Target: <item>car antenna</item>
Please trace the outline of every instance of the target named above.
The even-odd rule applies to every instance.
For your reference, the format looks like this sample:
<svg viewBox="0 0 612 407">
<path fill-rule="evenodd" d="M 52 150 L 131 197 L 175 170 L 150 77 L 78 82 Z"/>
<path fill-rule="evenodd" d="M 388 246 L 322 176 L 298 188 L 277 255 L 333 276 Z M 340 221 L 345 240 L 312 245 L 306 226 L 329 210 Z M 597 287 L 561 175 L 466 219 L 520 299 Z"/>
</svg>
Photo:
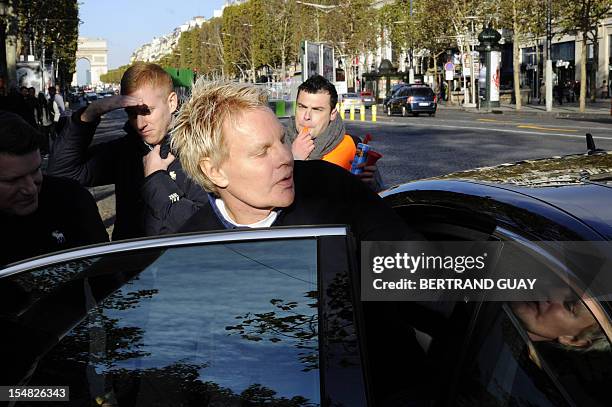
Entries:
<svg viewBox="0 0 612 407">
<path fill-rule="evenodd" d="M 603 152 L 604 150 L 596 148 L 593 137 L 590 133 L 586 133 L 587 151 L 587 155 L 595 154 L 599 152 Z"/>
</svg>

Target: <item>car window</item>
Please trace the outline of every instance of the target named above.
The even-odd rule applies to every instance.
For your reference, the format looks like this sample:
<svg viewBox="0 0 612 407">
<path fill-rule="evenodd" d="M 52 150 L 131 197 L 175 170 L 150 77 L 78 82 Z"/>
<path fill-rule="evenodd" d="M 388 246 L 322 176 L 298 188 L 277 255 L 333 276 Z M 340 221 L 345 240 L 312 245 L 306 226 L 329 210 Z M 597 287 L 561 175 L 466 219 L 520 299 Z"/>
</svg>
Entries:
<svg viewBox="0 0 612 407">
<path fill-rule="evenodd" d="M 60 274 L 57 266 L 30 274 L 20 274 L 2 280 L 2 287 L 22 290 L 14 296 L 21 301 L 3 321 L 11 326 L 12 345 L 22 343 L 21 353 L 29 353 L 9 374 L 18 375 L 30 385 L 55 383 L 70 386 L 70 400 L 118 400 L 120 405 L 173 405 L 180 402 L 191 405 L 213 399 L 220 405 L 264 399 L 270 406 L 292 399 L 295 405 L 316 405 L 320 403 L 317 247 L 316 239 L 233 243 L 193 247 L 181 247 L 135 255 L 120 255 L 71 262 L 73 271 L 68 277 Z M 50 289 L 39 288 L 48 282 L 37 278 L 42 275 L 48 280 Z"/>
<path fill-rule="evenodd" d="M 459 380 L 454 386 L 457 392 L 455 399 L 457 405 L 473 405 L 510 406 L 514 405 L 561 406 L 570 405 L 550 376 L 530 359 L 530 348 L 515 325 L 511 321 L 509 314 L 497 303 L 493 303 L 491 308 L 481 312 L 488 315 L 480 317 L 481 324 L 474 335 L 482 339 L 472 344 L 471 352 L 466 357 L 468 363 L 457 376 Z"/>
<path fill-rule="evenodd" d="M 427 88 L 413 88 L 411 89 L 411 93 L 413 96 L 424 97 L 428 97 L 433 96 L 433 92 L 431 89 Z"/>
</svg>

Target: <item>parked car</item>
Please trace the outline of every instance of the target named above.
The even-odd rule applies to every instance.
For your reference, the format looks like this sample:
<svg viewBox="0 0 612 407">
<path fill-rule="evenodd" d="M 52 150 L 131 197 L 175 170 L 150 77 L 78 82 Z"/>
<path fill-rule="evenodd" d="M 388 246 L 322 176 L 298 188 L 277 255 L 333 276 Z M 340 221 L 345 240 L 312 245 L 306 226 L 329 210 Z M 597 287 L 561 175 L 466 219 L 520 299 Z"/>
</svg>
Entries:
<svg viewBox="0 0 612 407">
<path fill-rule="evenodd" d="M 375 104 L 376 104 L 376 100 L 374 96 L 371 91 L 361 91 L 360 94 L 362 104 L 364 105 L 366 109 L 369 108 Z"/>
<path fill-rule="evenodd" d="M 85 92 L 84 97 L 85 101 L 87 105 L 91 104 L 91 103 L 99 98 L 98 94 L 94 92 Z"/>
<path fill-rule="evenodd" d="M 157 237 L 88 247 L 32 259 L 0 269 L 0 321 L 2 325 L 0 382 L 4 385 L 69 385 L 70 401 L 65 405 L 251 405 L 290 406 L 336 405 L 357 406 L 451 405 L 608 406 L 608 389 L 612 381 L 611 347 L 588 351 L 572 351 L 531 337 L 509 303 L 481 297 L 441 302 L 361 302 L 359 268 L 351 235 L 342 225 L 230 231 Z M 495 257 L 501 263 L 510 244 L 524 250 L 526 263 L 547 273 L 563 275 L 574 289 L 596 293 L 604 284 L 611 258 L 609 247 L 612 235 L 612 154 L 596 150 L 591 141 L 588 153 L 495 166 L 400 185 L 382 193 L 383 198 L 422 235 L 431 241 L 496 242 L 502 247 Z M 593 318 L 607 343 L 612 336 L 612 308 L 607 293 L 568 303 L 568 312 L 581 305 Z M 569 243 L 591 244 L 595 250 L 586 252 L 589 267 L 582 269 L 571 254 L 558 248 Z"/>
<path fill-rule="evenodd" d="M 362 101 L 361 96 L 357 93 L 347 93 L 341 95 L 341 109 L 344 109 L 346 111 L 353 107 L 355 111 L 359 111 L 362 105 Z"/>
<path fill-rule="evenodd" d="M 392 85 L 390 90 L 387 94 L 386 98 L 383 101 L 383 108 L 386 110 L 388 102 L 396 95 L 399 90 L 407 85 L 403 83 L 398 83 L 400 84 L 396 84 Z"/>
<path fill-rule="evenodd" d="M 421 113 L 426 113 L 430 116 L 435 115 L 437 108 L 437 98 L 432 89 L 427 86 L 419 85 L 417 86 L 407 86 L 400 89 L 389 101 L 386 106 L 386 112 L 388 116 L 399 113 L 403 116 L 410 114 L 417 116 Z"/>
</svg>

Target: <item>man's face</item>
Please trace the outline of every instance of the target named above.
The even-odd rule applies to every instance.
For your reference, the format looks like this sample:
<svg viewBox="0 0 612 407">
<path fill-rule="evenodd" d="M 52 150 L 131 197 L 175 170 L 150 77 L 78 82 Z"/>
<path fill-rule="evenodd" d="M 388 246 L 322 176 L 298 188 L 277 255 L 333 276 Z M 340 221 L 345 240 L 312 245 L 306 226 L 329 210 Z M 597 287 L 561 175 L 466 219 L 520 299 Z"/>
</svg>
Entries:
<svg viewBox="0 0 612 407">
<path fill-rule="evenodd" d="M 150 86 L 145 86 L 128 95 L 133 97 L 139 99 L 140 103 L 139 107 L 131 107 L 126 109 L 130 125 L 134 128 L 144 141 L 150 145 L 155 145 L 160 143 L 167 133 L 171 122 L 172 114 L 175 110 L 177 106 L 177 95 L 172 91 L 168 96 L 166 90 Z"/>
<path fill-rule="evenodd" d="M 584 329 L 595 323 L 595 320 L 582 301 L 576 298 L 564 298 L 556 296 L 551 298 L 547 301 L 536 301 L 516 302 L 511 304 L 511 307 L 516 316 L 520 319 L 532 340 L 539 341 L 551 341 L 563 337 L 574 337 L 581 333 Z"/>
<path fill-rule="evenodd" d="M 0 211 L 13 215 L 23 216 L 33 213 L 38 207 L 38 195 L 42 184 L 41 159 L 39 150 L 23 155 L 16 155 L 0 153 Z"/>
<path fill-rule="evenodd" d="M 323 92 L 313 94 L 302 91 L 298 94 L 295 120 L 295 124 L 298 131 L 302 131 L 302 128 L 307 127 L 311 129 L 310 133 L 313 138 L 318 136 L 323 133 L 331 121 L 335 120 L 337 113 L 335 106 L 332 110 L 330 105 L 331 97 L 329 93 Z"/>
<path fill-rule="evenodd" d="M 284 143 L 284 129 L 276 117 L 269 109 L 262 108 L 244 113 L 237 119 L 235 124 L 226 121 L 222 129 L 229 154 L 228 158 L 218 167 L 222 178 L 221 183 L 219 190 L 219 194 L 226 204 L 235 220 L 240 223 L 251 223 L 263 219 L 275 208 L 287 207 L 293 202 L 294 196 L 293 169 L 293 160 L 290 150 Z"/>
</svg>

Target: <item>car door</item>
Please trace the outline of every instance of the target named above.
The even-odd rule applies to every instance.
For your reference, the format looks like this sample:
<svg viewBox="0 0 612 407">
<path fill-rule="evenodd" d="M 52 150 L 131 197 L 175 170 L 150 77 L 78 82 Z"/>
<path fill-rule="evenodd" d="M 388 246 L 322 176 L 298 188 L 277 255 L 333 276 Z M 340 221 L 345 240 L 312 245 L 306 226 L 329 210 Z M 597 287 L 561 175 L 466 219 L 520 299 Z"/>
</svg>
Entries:
<svg viewBox="0 0 612 407">
<path fill-rule="evenodd" d="M 573 350 L 553 340 L 539 338 L 528 330 L 528 325 L 514 311 L 513 302 L 487 297 L 467 298 L 463 301 L 424 302 L 408 301 L 398 303 L 394 314 L 389 317 L 414 328 L 417 340 L 425 353 L 423 367 L 424 376 L 436 378 L 421 385 L 420 392 L 397 393 L 403 402 L 418 400 L 435 405 L 469 406 L 476 405 L 500 406 L 531 405 L 544 406 L 607 405 L 607 390 L 612 384 L 612 354 L 610 350 L 611 326 L 609 295 L 611 291 L 604 264 L 610 264 L 609 244 L 575 219 L 567 219 L 564 223 L 557 209 L 531 201 L 526 211 L 518 203 L 518 197 L 488 189 L 482 193 L 484 200 L 468 184 L 459 195 L 443 188 L 418 188 L 414 190 L 387 194 L 387 200 L 405 220 L 430 240 L 442 242 L 478 241 L 500 243 L 497 261 L 501 270 L 508 246 L 521 251 L 520 263 L 525 269 L 538 270 L 542 276 L 553 275 L 562 279 L 573 293 L 581 292 L 583 297 L 575 301 L 593 318 L 593 329 L 598 331 L 597 346 Z M 598 270 L 580 268 L 574 253 L 583 254 L 591 265 L 602 267 Z M 600 286 L 595 277 L 604 275 L 604 287 Z M 573 242 L 581 236 L 588 241 Z M 509 269 L 505 272 L 511 277 L 513 270 Z M 593 294 L 594 287 L 600 290 Z"/>
<path fill-rule="evenodd" d="M 3 325 L 1 383 L 5 385 L 65 386 L 69 392 L 69 405 L 157 406 L 220 405 L 269 405 L 274 406 L 367 405 L 358 330 L 359 307 L 355 306 L 354 246 L 344 227 L 305 227 L 182 235 L 116 243 L 72 251 L 20 263 L 0 271 L 1 317 Z"/>
</svg>

